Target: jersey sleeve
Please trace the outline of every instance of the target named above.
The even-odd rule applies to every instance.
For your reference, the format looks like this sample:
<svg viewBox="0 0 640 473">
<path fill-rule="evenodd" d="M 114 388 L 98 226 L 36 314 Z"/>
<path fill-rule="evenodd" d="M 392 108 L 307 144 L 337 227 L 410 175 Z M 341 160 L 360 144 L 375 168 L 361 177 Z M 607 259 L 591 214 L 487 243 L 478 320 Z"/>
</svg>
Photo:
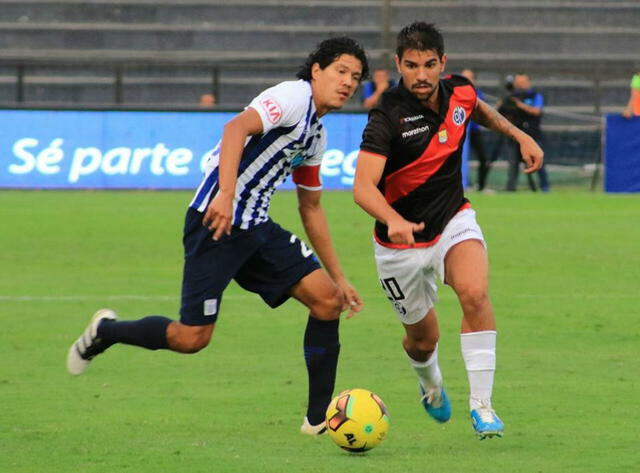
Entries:
<svg viewBox="0 0 640 473">
<path fill-rule="evenodd" d="M 391 145 L 393 134 L 393 127 L 387 115 L 377 109 L 370 111 L 368 122 L 363 132 L 362 143 L 361 141 L 360 150 L 380 155 L 386 157 L 390 156 Z"/>
<path fill-rule="evenodd" d="M 311 96 L 307 89 L 307 84 L 302 81 L 293 82 L 289 81 L 279 84 L 264 91 L 252 100 L 248 107 L 252 108 L 257 111 L 261 119 L 263 127 L 263 133 L 266 133 L 275 128 L 293 126 L 303 118 L 309 106 Z"/>
<path fill-rule="evenodd" d="M 292 176 L 293 181 L 298 187 L 309 190 L 322 190 L 321 165 L 323 156 L 325 152 L 327 139 L 325 130 L 323 127 L 320 131 L 320 137 L 316 145 L 314 150 L 311 150 L 310 157 L 304 160 L 303 164 L 292 171 Z"/>
<path fill-rule="evenodd" d="M 630 87 L 635 90 L 640 91 L 640 74 L 637 74 L 633 76 L 630 84 Z"/>
</svg>

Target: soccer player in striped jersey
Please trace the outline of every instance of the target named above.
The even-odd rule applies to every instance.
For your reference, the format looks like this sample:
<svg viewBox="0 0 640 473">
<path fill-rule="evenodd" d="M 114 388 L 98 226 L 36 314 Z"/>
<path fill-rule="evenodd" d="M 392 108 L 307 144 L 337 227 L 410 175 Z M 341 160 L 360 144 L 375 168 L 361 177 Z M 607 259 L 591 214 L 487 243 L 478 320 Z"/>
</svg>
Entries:
<svg viewBox="0 0 640 473">
<path fill-rule="evenodd" d="M 355 201 L 375 219 L 375 258 L 381 284 L 405 330 L 403 345 L 411 365 L 418 377 L 422 403 L 428 414 L 439 422 L 449 421 L 451 411 L 438 364 L 439 329 L 434 306 L 437 300 L 436 275 L 452 287 L 458 297 L 463 314 L 460 341 L 470 388 L 469 406 L 473 426 L 479 439 L 503 435 L 504 425 L 493 409 L 491 401 L 496 358 L 496 327 L 493 311 L 488 295 L 488 260 L 484 238 L 470 203 L 464 196 L 461 171 L 461 153 L 469 118 L 516 141 L 529 174 L 541 168 L 544 154 L 534 140 L 477 97 L 477 91 L 467 78 L 452 75 L 441 77 L 446 61 L 443 38 L 434 25 L 416 22 L 402 29 L 397 38 L 396 65 L 402 79 L 398 86 L 385 91 L 377 105 L 370 113 L 360 149 L 354 183 Z"/>
<path fill-rule="evenodd" d="M 135 321 L 120 321 L 111 309 L 102 309 L 95 314 L 85 331 L 69 349 L 66 367 L 71 374 L 81 374 L 93 358 L 115 343 L 123 343 L 151 349 L 168 349 L 183 353 L 194 353 L 206 347 L 211 338 L 220 308 L 224 289 L 233 278 L 244 289 L 259 294 L 269 306 L 276 307 L 292 297 L 304 304 L 310 312 L 304 337 L 304 354 L 308 372 L 309 390 L 308 407 L 301 431 L 310 435 L 324 432 L 324 414 L 333 393 L 339 349 L 338 325 L 341 312 L 348 310 L 347 318 L 362 309 L 362 300 L 345 276 L 331 242 L 328 226 L 320 201 L 322 187 L 320 169 L 326 141 L 325 131 L 320 118 L 332 110 L 339 109 L 352 97 L 360 83 L 368 74 L 367 58 L 361 46 L 349 37 L 326 39 L 309 56 L 297 75 L 299 80 L 283 82 L 262 92 L 244 110 L 225 125 L 222 138 L 209 159 L 204 177 L 187 211 L 183 238 L 185 254 L 180 322 L 161 316 L 149 316 Z M 272 221 L 268 215 L 270 200 L 275 190 L 291 173 L 296 184 L 300 215 L 307 235 L 324 268 L 304 242 Z"/>
</svg>

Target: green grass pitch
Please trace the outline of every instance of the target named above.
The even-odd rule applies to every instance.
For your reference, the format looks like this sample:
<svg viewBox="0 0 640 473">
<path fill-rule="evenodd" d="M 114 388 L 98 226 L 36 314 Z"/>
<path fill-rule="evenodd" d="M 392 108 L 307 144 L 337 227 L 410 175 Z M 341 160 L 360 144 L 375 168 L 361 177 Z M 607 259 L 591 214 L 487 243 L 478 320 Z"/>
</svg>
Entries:
<svg viewBox="0 0 640 473">
<path fill-rule="evenodd" d="M 306 377 L 301 347 L 306 312 L 295 300 L 271 311 L 256 297 L 232 285 L 225 294 L 220 317 L 210 347 L 196 355 L 182 355 L 118 345 L 96 359 L 84 376 L 70 377 L 65 370 L 66 351 L 98 307 L 112 307 L 126 320 L 154 314 L 177 316 L 182 260 L 181 237 L 183 214 L 192 192 L 37 192 L 1 191 L 0 202 L 0 471 L 8 473 L 221 472 L 405 472 L 545 472 L 640 472 L 639 436 L 640 362 L 640 197 L 560 191 L 547 195 L 527 193 L 470 196 L 489 245 L 491 265 L 491 295 L 498 321 L 498 364 L 493 404 L 507 426 L 504 439 L 475 440 L 467 413 L 467 382 L 459 350 L 460 311 L 451 288 L 443 288 L 437 309 L 441 320 L 441 365 L 453 407 L 452 421 L 440 426 L 429 419 L 419 406 L 416 380 L 400 348 L 401 328 L 377 284 L 371 248 L 371 220 L 353 204 L 350 193 L 326 193 L 323 200 L 345 270 L 365 300 L 365 310 L 355 318 L 341 322 L 342 352 L 336 390 L 363 386 L 380 394 L 391 414 L 389 438 L 365 455 L 351 455 L 336 448 L 326 436 L 311 439 L 298 433 L 305 407 Z M 302 237 L 294 193 L 276 195 L 271 216 Z"/>
</svg>

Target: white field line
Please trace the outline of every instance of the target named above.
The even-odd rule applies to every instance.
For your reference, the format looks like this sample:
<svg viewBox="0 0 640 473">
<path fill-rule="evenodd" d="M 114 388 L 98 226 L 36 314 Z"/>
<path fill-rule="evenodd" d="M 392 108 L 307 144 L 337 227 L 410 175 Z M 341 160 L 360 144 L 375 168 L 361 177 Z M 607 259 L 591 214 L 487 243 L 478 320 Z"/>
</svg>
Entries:
<svg viewBox="0 0 640 473">
<path fill-rule="evenodd" d="M 146 295 L 125 294 L 121 295 L 60 295 L 56 296 L 40 295 L 21 296 L 11 295 L 0 295 L 0 302 L 4 301 L 15 302 L 55 302 L 105 300 L 106 301 L 136 300 L 145 301 L 180 301 L 180 295 Z M 244 294 L 224 294 L 223 299 L 241 300 L 259 297 L 257 294 L 248 293 Z M 386 298 L 381 290 L 379 294 L 367 294 L 361 297 L 370 298 Z"/>
<path fill-rule="evenodd" d="M 148 295 L 123 294 L 119 295 L 59 295 L 55 296 L 47 295 L 31 295 L 27 296 L 9 295 L 0 295 L 0 302 L 62 302 L 85 301 L 125 301 L 130 300 L 137 301 L 179 301 L 179 294 L 175 295 Z M 507 296 L 511 298 L 522 299 L 537 299 L 541 297 L 557 299 L 573 299 L 577 298 L 586 299 L 640 299 L 640 294 L 616 294 L 608 293 L 597 294 L 593 293 L 583 294 L 551 294 L 547 293 L 542 296 L 539 294 L 518 293 Z M 222 299 L 241 300 L 259 297 L 257 294 L 248 293 L 244 294 L 234 294 L 224 295 Z M 365 305 L 367 299 L 387 299 L 381 290 L 379 293 L 361 294 L 361 296 L 365 301 Z M 455 299 L 455 294 L 451 291 L 447 290 L 439 293 L 439 299 Z M 493 297 L 508 297 L 503 295 L 497 296 Z"/>
<path fill-rule="evenodd" d="M 159 295 L 155 296 L 149 295 L 60 295 L 56 296 L 38 295 L 22 296 L 4 295 L 0 295 L 0 301 L 24 301 L 29 302 L 33 301 L 54 302 L 59 301 L 63 302 L 68 301 L 97 300 L 175 300 L 179 299 L 179 296 L 173 296 Z"/>
</svg>

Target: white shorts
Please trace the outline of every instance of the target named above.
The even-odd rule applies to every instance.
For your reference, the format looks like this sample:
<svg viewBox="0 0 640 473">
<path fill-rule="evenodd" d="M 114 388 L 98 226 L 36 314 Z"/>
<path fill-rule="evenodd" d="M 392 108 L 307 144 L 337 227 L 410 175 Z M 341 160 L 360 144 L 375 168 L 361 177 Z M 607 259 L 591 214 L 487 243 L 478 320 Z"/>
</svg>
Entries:
<svg viewBox="0 0 640 473">
<path fill-rule="evenodd" d="M 449 222 L 435 245 L 427 247 L 400 249 L 385 247 L 374 241 L 375 257 L 380 283 L 398 316 L 403 324 L 415 324 L 425 317 L 427 313 L 438 300 L 436 280 L 436 274 L 444 282 L 445 278 L 444 269 L 444 259 L 449 249 L 462 241 L 473 239 L 481 241 L 486 249 L 486 244 L 481 230 L 475 218 L 475 213 L 473 209 L 467 208 L 457 213 Z"/>
</svg>

